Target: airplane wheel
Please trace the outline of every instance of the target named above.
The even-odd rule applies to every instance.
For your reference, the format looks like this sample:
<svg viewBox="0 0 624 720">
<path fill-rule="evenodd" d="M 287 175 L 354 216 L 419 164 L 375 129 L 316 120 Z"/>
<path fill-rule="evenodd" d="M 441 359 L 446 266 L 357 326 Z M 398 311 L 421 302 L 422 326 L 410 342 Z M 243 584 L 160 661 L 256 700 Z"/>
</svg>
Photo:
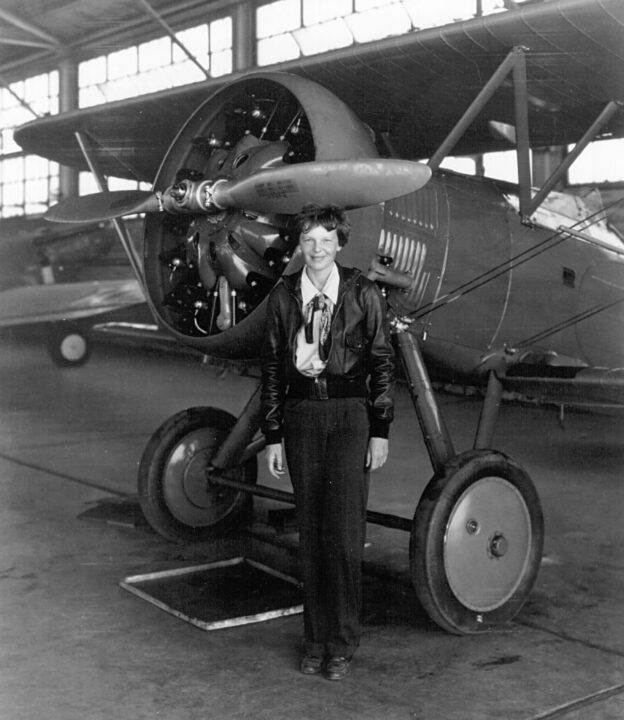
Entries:
<svg viewBox="0 0 624 720">
<path fill-rule="evenodd" d="M 541 559 L 544 535 L 543 516 L 538 495 L 528 474 L 518 465 L 501 453 L 486 450 L 466 452 L 455 457 L 447 465 L 443 473 L 430 481 L 416 509 L 410 540 L 410 568 L 417 595 L 431 618 L 444 629 L 454 634 L 470 634 L 484 632 L 511 620 L 519 611 L 529 594 L 536 578 Z"/>
<path fill-rule="evenodd" d="M 84 364 L 89 358 L 91 351 L 91 344 L 85 331 L 78 325 L 71 323 L 59 323 L 51 327 L 48 339 L 48 352 L 54 363 L 60 367 L 76 367 Z"/>
<path fill-rule="evenodd" d="M 168 540 L 179 542 L 200 541 L 232 527 L 250 510 L 252 498 L 250 494 L 218 486 L 209 486 L 206 471 L 212 458 L 236 422 L 236 417 L 220 409 L 209 407 L 195 407 L 180 412 L 168 419 L 152 436 L 141 458 L 138 475 L 138 497 L 144 515 L 154 530 Z M 243 466 L 229 473 L 231 478 L 252 484 L 256 483 L 257 465 L 255 456 Z"/>
</svg>

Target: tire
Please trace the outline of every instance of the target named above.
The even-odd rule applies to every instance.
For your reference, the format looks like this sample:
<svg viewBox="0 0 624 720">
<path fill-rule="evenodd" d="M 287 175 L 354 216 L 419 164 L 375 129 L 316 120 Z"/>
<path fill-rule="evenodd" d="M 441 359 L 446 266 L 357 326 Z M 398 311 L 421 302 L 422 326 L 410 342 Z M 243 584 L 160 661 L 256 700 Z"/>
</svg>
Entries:
<svg viewBox="0 0 624 720">
<path fill-rule="evenodd" d="M 50 327 L 47 347 L 49 355 L 54 363 L 60 367 L 77 367 L 86 363 L 91 353 L 91 344 L 88 335 L 82 327 L 73 323 L 58 323 Z"/>
<path fill-rule="evenodd" d="M 252 498 L 250 494 L 216 485 L 209 486 L 206 471 L 212 458 L 236 422 L 236 418 L 223 410 L 209 407 L 195 407 L 183 411 L 171 417 L 154 433 L 143 453 L 138 471 L 138 499 L 145 518 L 154 530 L 167 540 L 178 542 L 195 542 L 207 539 L 232 528 L 250 514 Z M 229 477 L 255 485 L 257 474 L 257 462 L 255 456 L 243 466 L 228 472 Z"/>
<path fill-rule="evenodd" d="M 518 613 L 531 591 L 540 566 L 544 537 L 543 516 L 538 495 L 528 474 L 518 465 L 501 453 L 488 450 L 466 452 L 453 458 L 442 473 L 431 480 L 417 506 L 410 538 L 410 571 L 419 600 L 433 621 L 448 632 L 461 635 L 484 632 L 508 622 Z"/>
</svg>

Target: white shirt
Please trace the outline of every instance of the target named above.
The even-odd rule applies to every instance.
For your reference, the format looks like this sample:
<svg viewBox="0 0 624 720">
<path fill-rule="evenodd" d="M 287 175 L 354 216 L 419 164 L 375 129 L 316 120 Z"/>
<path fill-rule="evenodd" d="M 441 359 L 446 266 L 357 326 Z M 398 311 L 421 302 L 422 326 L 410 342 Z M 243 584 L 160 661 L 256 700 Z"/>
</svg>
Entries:
<svg viewBox="0 0 624 720">
<path fill-rule="evenodd" d="M 296 346 L 295 363 L 298 371 L 307 377 L 316 377 L 323 371 L 326 365 L 326 361 L 321 360 L 319 353 L 319 331 L 321 312 L 315 312 L 313 318 L 313 343 L 307 343 L 305 337 L 305 325 L 300 329 L 296 337 Z M 331 316 L 337 302 L 340 278 L 336 263 L 334 263 L 326 282 L 322 289 L 318 290 L 311 281 L 304 266 L 301 278 L 301 287 L 304 316 L 306 315 L 307 306 L 312 302 L 315 296 L 322 292 L 325 296 Z"/>
</svg>

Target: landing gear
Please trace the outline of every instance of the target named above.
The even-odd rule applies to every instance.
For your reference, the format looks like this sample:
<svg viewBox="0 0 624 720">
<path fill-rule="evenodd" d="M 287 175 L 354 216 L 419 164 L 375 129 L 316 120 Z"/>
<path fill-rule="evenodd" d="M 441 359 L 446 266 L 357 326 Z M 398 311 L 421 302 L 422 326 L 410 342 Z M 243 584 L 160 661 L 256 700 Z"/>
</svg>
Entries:
<svg viewBox="0 0 624 720">
<path fill-rule="evenodd" d="M 526 600 L 536 578 L 541 558 L 544 535 L 543 518 L 537 493 L 527 473 L 503 454 L 488 450 L 473 450 L 454 457 L 429 483 L 417 507 L 410 539 L 410 569 L 417 596 L 432 619 L 446 631 L 457 634 L 479 633 L 508 622 L 516 615 Z"/>
<path fill-rule="evenodd" d="M 531 591 L 540 566 L 544 536 L 543 518 L 538 495 L 528 473 L 503 454 L 490 449 L 502 387 L 493 370 L 489 376 L 488 389 L 472 450 L 457 455 L 436 401 L 415 336 L 399 328 L 394 335 L 434 473 L 419 502 L 413 520 L 367 510 L 368 522 L 410 532 L 410 570 L 416 593 L 432 620 L 448 632 L 461 635 L 485 632 L 510 621 L 519 611 Z M 154 434 L 144 453 L 139 469 L 139 498 L 145 516 L 157 532 L 170 540 L 193 541 L 212 536 L 239 521 L 252 495 L 295 504 L 292 493 L 256 484 L 256 454 L 265 444 L 261 438 L 254 439 L 260 424 L 261 405 L 258 387 L 238 419 L 216 408 L 193 408 L 174 415 Z"/>
<path fill-rule="evenodd" d="M 544 535 L 543 518 L 538 495 L 528 474 L 518 465 L 501 453 L 486 448 L 491 444 L 502 393 L 502 384 L 493 370 L 489 374 L 487 391 L 477 429 L 473 450 L 457 455 L 437 404 L 416 338 L 397 322 L 394 337 L 434 472 L 418 504 L 411 529 L 410 544 L 410 570 L 417 596 L 432 619 L 449 633 L 464 634 L 483 632 L 509 621 L 517 614 L 530 593 L 540 566 Z"/>
<path fill-rule="evenodd" d="M 91 344 L 86 332 L 78 323 L 62 322 L 51 326 L 49 331 L 47 345 L 48 352 L 54 363 L 60 367 L 76 367 L 84 364 L 89 358 L 91 351 Z"/>
<path fill-rule="evenodd" d="M 185 410 L 169 418 L 154 434 L 145 449 L 140 464 L 138 476 L 138 496 L 143 513 L 150 524 L 162 537 L 177 542 L 199 541 L 213 536 L 237 524 L 250 508 L 251 496 L 246 492 L 211 484 L 207 472 L 212 459 L 236 423 L 236 418 L 223 410 L 209 407 L 198 407 Z M 227 474 L 230 478 L 251 485 L 256 483 L 257 465 L 255 456 Z"/>
</svg>

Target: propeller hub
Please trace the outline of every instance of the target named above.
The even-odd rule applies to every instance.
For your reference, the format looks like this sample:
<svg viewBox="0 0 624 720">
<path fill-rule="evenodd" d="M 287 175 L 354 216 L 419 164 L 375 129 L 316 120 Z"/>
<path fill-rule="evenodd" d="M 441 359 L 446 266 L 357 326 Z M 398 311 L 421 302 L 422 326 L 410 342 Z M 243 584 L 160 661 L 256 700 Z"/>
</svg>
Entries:
<svg viewBox="0 0 624 720">
<path fill-rule="evenodd" d="M 184 201 L 186 197 L 187 193 L 187 187 L 186 183 L 180 183 L 173 186 L 170 191 L 171 196 L 175 202 L 181 205 Z"/>
<path fill-rule="evenodd" d="M 171 213 L 208 214 L 212 215 L 222 211 L 227 208 L 217 200 L 216 194 L 220 188 L 222 193 L 228 184 L 227 180 L 222 178 L 215 181 L 209 180 L 202 180 L 198 181 L 186 179 L 168 188 L 163 194 L 163 203 L 166 210 Z"/>
</svg>

